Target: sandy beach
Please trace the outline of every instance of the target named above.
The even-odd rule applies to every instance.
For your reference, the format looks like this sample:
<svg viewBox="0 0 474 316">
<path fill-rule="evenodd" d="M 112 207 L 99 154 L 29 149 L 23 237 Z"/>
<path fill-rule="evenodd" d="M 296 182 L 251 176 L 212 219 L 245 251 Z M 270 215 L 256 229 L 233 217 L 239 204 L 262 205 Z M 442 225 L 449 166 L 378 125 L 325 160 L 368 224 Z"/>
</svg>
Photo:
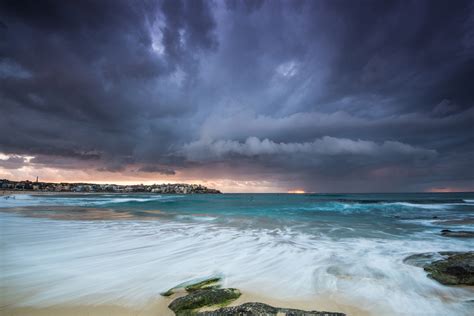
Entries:
<svg viewBox="0 0 474 316">
<path fill-rule="evenodd" d="M 94 316 L 154 316 L 158 315 L 163 316 L 173 316 L 174 314 L 168 307 L 172 300 L 181 295 L 177 295 L 171 298 L 163 297 L 159 297 L 151 302 L 141 307 L 134 307 L 118 305 L 59 305 L 44 307 L 14 307 L 6 306 L 1 309 L 0 315 L 5 316 L 22 316 L 26 315 L 37 316 L 48 316 L 52 315 L 75 316 L 83 315 Z M 274 306 L 307 310 L 332 311 L 342 312 L 352 316 L 366 316 L 371 314 L 359 308 L 351 306 L 338 304 L 335 300 L 328 298 L 315 298 L 311 300 L 300 301 L 296 300 L 280 300 L 253 293 L 244 293 L 240 297 L 227 306 L 235 306 L 250 302 L 259 302 Z M 201 310 L 214 310 L 210 308 L 205 308 Z"/>
</svg>

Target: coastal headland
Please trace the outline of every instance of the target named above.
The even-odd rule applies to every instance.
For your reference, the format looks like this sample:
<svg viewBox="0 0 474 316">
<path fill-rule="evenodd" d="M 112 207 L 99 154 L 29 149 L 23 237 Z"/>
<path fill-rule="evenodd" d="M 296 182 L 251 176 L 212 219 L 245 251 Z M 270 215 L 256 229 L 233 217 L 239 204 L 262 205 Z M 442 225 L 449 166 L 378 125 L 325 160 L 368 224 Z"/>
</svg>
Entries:
<svg viewBox="0 0 474 316">
<path fill-rule="evenodd" d="M 5 179 L 0 179 L 0 192 L 9 192 L 17 194 L 23 192 L 52 192 L 57 193 L 61 192 L 74 193 L 74 192 L 81 193 L 146 193 L 169 194 L 221 194 L 219 190 L 208 188 L 199 184 L 192 184 L 178 183 L 143 185 L 145 184 L 129 185 L 105 184 L 83 183 L 67 183 L 63 182 L 59 183 L 34 181 L 34 182 L 28 180 L 20 181 L 13 181 Z"/>
</svg>

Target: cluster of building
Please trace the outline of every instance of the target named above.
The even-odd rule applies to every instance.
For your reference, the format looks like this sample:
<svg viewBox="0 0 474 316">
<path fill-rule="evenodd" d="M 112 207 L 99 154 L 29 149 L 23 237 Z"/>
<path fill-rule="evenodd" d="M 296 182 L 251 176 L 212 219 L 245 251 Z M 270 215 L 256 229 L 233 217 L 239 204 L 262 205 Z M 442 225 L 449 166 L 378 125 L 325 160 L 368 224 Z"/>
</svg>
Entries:
<svg viewBox="0 0 474 316">
<path fill-rule="evenodd" d="M 195 184 L 177 184 L 129 185 L 101 184 L 75 183 L 59 183 L 39 182 L 37 178 L 34 182 L 28 180 L 22 181 L 13 181 L 5 179 L 0 179 L 0 190 L 25 191 L 61 192 L 87 192 L 120 193 L 130 193 L 134 192 L 139 193 L 150 193 L 173 194 L 212 194 L 221 193 L 219 190 L 211 189 L 201 185 Z"/>
</svg>

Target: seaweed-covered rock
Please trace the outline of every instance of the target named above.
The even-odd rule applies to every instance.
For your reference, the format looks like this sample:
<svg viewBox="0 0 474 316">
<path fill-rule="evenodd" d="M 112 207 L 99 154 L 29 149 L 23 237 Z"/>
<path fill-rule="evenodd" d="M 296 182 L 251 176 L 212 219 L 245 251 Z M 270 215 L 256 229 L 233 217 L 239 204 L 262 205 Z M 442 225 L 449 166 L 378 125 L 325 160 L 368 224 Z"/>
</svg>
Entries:
<svg viewBox="0 0 474 316">
<path fill-rule="evenodd" d="M 220 282 L 221 278 L 217 277 L 213 278 L 212 278 L 204 280 L 200 282 L 189 285 L 185 287 L 185 290 L 188 292 L 193 292 L 201 289 L 208 288 L 216 288 L 219 286 L 216 283 Z"/>
<path fill-rule="evenodd" d="M 228 316 L 232 315 L 241 316 L 271 316 L 275 315 L 294 316 L 343 316 L 346 314 L 334 312 L 316 311 L 307 311 L 295 309 L 280 308 L 261 303 L 251 303 L 247 303 L 237 306 L 229 307 L 225 307 L 212 311 L 199 312 L 197 315 L 202 316 Z"/>
<path fill-rule="evenodd" d="M 306 311 L 295 309 L 280 308 L 261 303 L 246 303 L 238 306 L 230 307 L 223 307 L 242 295 L 239 290 L 232 288 L 227 288 L 221 289 L 218 283 L 222 280 L 218 277 L 215 277 L 191 284 L 185 285 L 186 284 L 179 285 L 161 294 L 164 296 L 170 296 L 179 292 L 182 293 L 186 291 L 188 295 L 177 298 L 170 303 L 168 307 L 178 316 L 194 316 L 198 315 L 209 316 L 218 316 L 237 315 L 241 316 L 266 315 L 307 316 L 343 316 L 346 314 L 330 312 Z M 199 311 L 204 307 L 215 307 L 220 309 L 212 311 Z"/>
<path fill-rule="evenodd" d="M 165 292 L 159 293 L 163 296 L 166 297 L 173 296 L 171 295 L 175 294 L 175 288 L 171 288 L 173 289 L 170 289 Z"/>
<path fill-rule="evenodd" d="M 217 288 L 221 286 L 217 283 L 221 281 L 221 277 L 213 277 L 199 282 L 186 285 L 185 284 L 187 283 L 183 283 L 170 289 L 165 292 L 161 293 L 161 295 L 167 297 L 171 296 L 175 294 L 181 290 L 184 290 L 188 292 L 192 292 L 200 289 L 209 288 Z"/>
<path fill-rule="evenodd" d="M 474 252 L 454 253 L 456 252 L 439 252 L 446 258 L 432 262 L 424 266 L 424 270 L 428 272 L 428 276 L 445 285 L 474 285 Z"/>
<path fill-rule="evenodd" d="M 441 235 L 447 237 L 466 238 L 474 238 L 474 232 L 470 231 L 452 231 L 448 229 L 445 229 L 441 231 Z"/>
<path fill-rule="evenodd" d="M 191 315 L 195 314 L 194 310 L 203 307 L 207 306 L 222 305 L 226 304 L 240 297 L 241 293 L 239 290 L 232 288 L 219 289 L 215 288 L 210 288 L 206 289 L 202 289 L 191 292 L 190 294 L 183 297 L 180 297 L 171 302 L 168 307 L 178 315 Z"/>
</svg>

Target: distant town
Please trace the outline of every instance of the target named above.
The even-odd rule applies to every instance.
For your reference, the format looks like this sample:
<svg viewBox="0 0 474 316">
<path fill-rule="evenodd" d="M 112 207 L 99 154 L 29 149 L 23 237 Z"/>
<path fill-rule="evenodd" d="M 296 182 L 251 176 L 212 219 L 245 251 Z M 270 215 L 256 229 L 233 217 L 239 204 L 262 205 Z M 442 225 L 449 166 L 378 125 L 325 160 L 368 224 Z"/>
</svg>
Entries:
<svg viewBox="0 0 474 316">
<path fill-rule="evenodd" d="M 32 181 L 27 180 L 23 181 L 13 181 L 5 179 L 0 179 L 0 190 L 23 191 L 54 192 L 78 192 L 91 193 L 95 192 L 100 193 L 147 193 L 170 194 L 217 194 L 221 193 L 219 190 L 208 188 L 204 186 L 196 184 L 161 184 L 145 185 L 141 184 L 137 185 L 96 184 L 86 183 L 54 183 L 48 182 Z"/>
</svg>

